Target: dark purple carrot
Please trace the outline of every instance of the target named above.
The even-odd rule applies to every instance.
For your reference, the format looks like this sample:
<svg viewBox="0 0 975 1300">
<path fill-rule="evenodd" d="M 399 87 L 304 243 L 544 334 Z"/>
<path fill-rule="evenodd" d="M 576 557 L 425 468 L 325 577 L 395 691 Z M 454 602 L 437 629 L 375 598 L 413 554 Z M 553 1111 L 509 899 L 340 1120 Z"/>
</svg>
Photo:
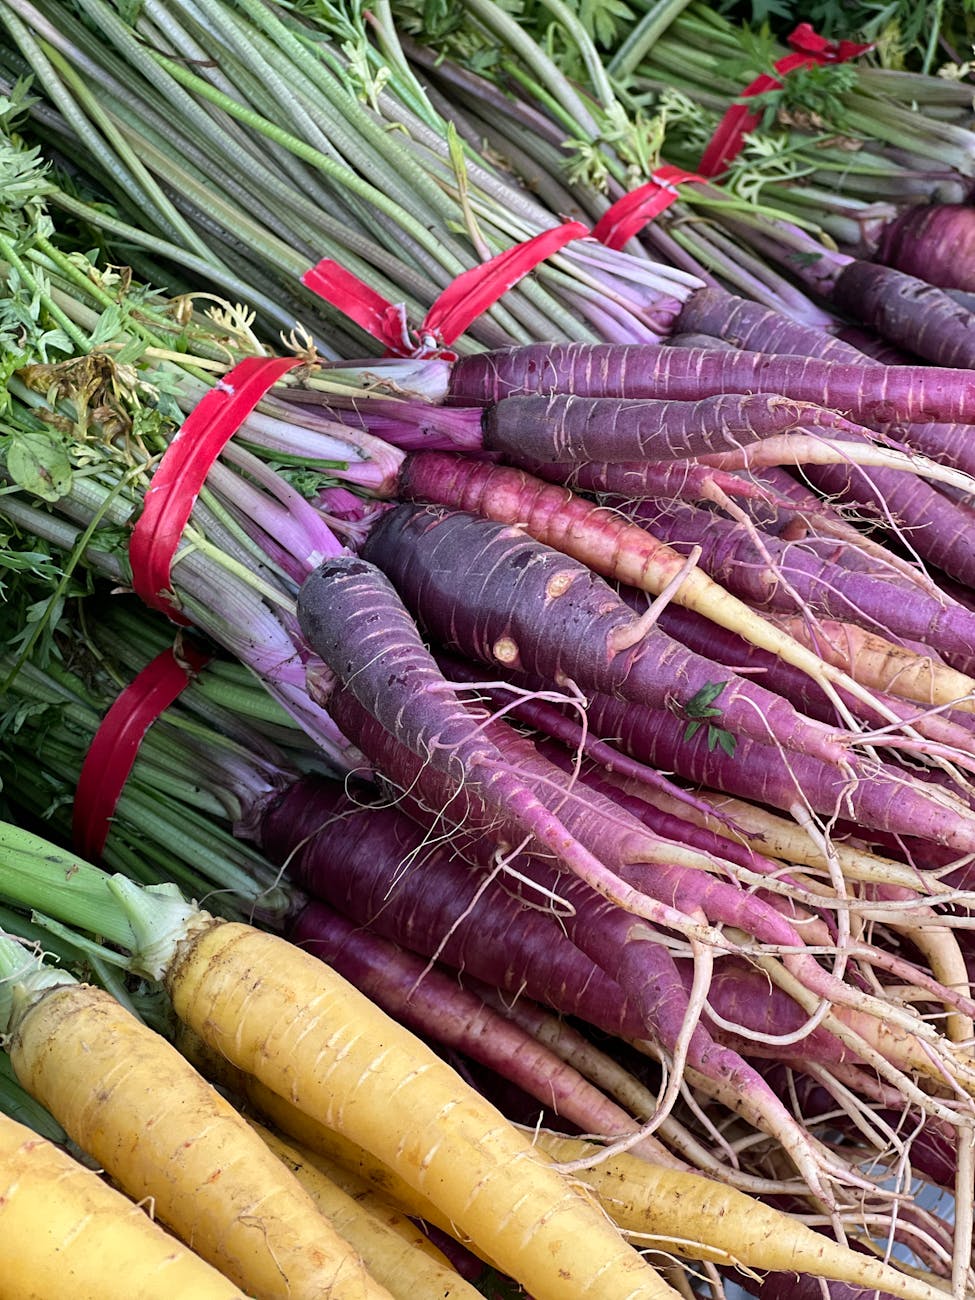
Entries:
<svg viewBox="0 0 975 1300">
<path fill-rule="evenodd" d="M 327 561 L 306 580 L 299 593 L 298 606 L 302 635 L 341 684 L 329 697 L 329 708 L 337 723 L 380 770 L 388 772 L 386 749 L 396 743 L 444 775 L 454 789 L 477 801 L 521 836 L 528 836 L 554 854 L 572 870 L 623 905 L 639 906 L 641 900 L 568 833 L 557 817 L 522 782 L 484 732 L 484 718 L 465 706 L 443 677 L 391 584 L 378 569 L 358 558 L 340 557 Z M 379 725 L 372 749 L 363 740 L 370 721 Z"/>
<path fill-rule="evenodd" d="M 517 1025 L 490 1009 L 476 994 L 459 984 L 455 976 L 351 921 L 318 900 L 305 905 L 289 926 L 290 941 L 313 953 L 409 1029 L 480 1062 L 584 1131 L 617 1137 L 638 1130 L 635 1119 Z M 652 1160 L 668 1154 L 650 1137 L 633 1149 Z"/>
<path fill-rule="evenodd" d="M 841 310 L 874 328 L 887 339 L 942 367 L 975 368 L 975 315 L 931 283 L 877 263 L 853 260 L 840 271 L 833 284 L 831 299 Z"/>
<path fill-rule="evenodd" d="M 635 499 L 668 495 L 695 504 L 705 500 L 725 505 L 729 498 L 756 502 L 773 507 L 785 504 L 781 498 L 754 479 L 696 461 L 662 462 L 647 461 L 607 462 L 577 465 L 566 462 L 546 462 L 510 457 L 528 472 L 548 482 L 565 485 L 574 491 L 612 494 Z"/>
<path fill-rule="evenodd" d="M 289 792 L 271 817 L 263 846 L 270 857 L 287 861 L 289 874 L 300 886 L 351 919 L 423 955 L 431 955 L 498 987 L 554 1004 L 537 993 L 540 977 L 561 960 L 563 974 L 554 981 L 556 1009 L 565 1009 L 565 989 L 574 989 L 584 997 L 589 984 L 603 985 L 603 995 L 619 989 L 613 1032 L 623 1032 L 619 1017 L 627 1004 L 641 1027 L 628 1037 L 646 1038 L 649 1031 L 666 1049 L 673 1050 L 682 1034 L 688 1001 L 677 965 L 667 949 L 654 941 L 645 927 L 606 903 L 575 879 L 523 858 L 517 865 L 552 880 L 576 910 L 563 918 L 518 903 L 501 884 L 451 858 L 450 849 L 424 846 L 422 833 L 415 829 L 407 862 L 389 853 L 389 809 L 383 810 L 383 827 L 368 824 L 374 810 L 363 809 L 341 794 L 324 797 L 334 820 L 313 813 L 329 827 L 325 836 L 300 835 L 310 819 L 294 792 Z M 822 1187 L 816 1160 L 798 1126 L 753 1068 L 698 1025 L 690 1037 L 688 1063 L 736 1099 L 736 1108 L 758 1127 L 779 1137 L 813 1186 Z M 599 979 L 586 957 L 561 935 L 568 925 L 608 959 L 616 961 L 638 993 L 640 1010 L 610 978 Z M 824 1034 L 820 1049 L 836 1060 L 832 1040 Z M 400 828 L 392 841 L 401 847 L 412 837 Z"/>
<path fill-rule="evenodd" d="M 483 417 L 483 447 L 524 461 L 586 463 L 648 460 L 670 461 L 734 450 L 763 439 L 800 430 L 827 430 L 838 436 L 856 426 L 819 406 L 774 395 L 722 394 L 693 401 L 588 397 L 562 395 L 509 397 L 485 409 Z"/>
<path fill-rule="evenodd" d="M 800 323 L 782 313 L 716 288 L 708 288 L 696 291 L 683 306 L 677 323 L 681 331 L 693 332 L 703 337 L 712 336 L 738 349 L 756 352 L 819 357 L 823 360 L 857 364 L 860 358 L 856 348 L 821 329 Z"/>
<path fill-rule="evenodd" d="M 454 363 L 450 379 L 450 395 L 453 400 L 493 402 L 512 395 L 557 392 L 593 396 L 641 398 L 650 397 L 691 401 L 723 393 L 776 393 L 836 410 L 862 423 L 920 421 L 975 422 L 975 378 L 967 370 L 917 366 L 885 367 L 761 353 L 664 348 L 655 346 L 570 343 L 566 344 L 537 344 L 462 357 Z"/>
<path fill-rule="evenodd" d="M 293 882 L 355 922 L 424 957 L 433 957 L 513 996 L 525 995 L 565 1015 L 578 1017 L 610 1034 L 633 1038 L 646 1036 L 646 1024 L 621 988 L 567 939 L 554 915 L 527 905 L 498 882 L 488 883 L 440 839 L 427 840 L 420 828 L 395 807 L 365 808 L 335 783 L 306 777 L 283 796 L 264 819 L 261 830 L 263 850 L 272 861 L 284 863 Z"/>
<path fill-rule="evenodd" d="M 955 668 L 967 674 L 975 673 L 975 620 L 971 612 L 947 600 L 941 601 L 919 589 L 912 592 L 865 573 L 852 572 L 826 561 L 799 544 L 789 544 L 768 535 L 761 540 L 775 567 L 770 569 L 767 557 L 760 553 L 749 533 L 738 523 L 687 504 L 658 501 L 637 503 L 633 512 L 656 536 L 680 552 L 692 546 L 701 548 L 700 567 L 717 582 L 747 603 L 796 614 L 794 596 L 781 584 L 779 574 L 785 575 L 792 590 L 816 613 L 844 622 L 858 624 L 882 635 L 890 633 L 930 645 Z"/>
<path fill-rule="evenodd" d="M 386 573 L 409 609 L 436 640 L 470 659 L 539 676 L 556 685 L 569 679 L 584 691 L 597 690 L 658 707 L 685 707 L 718 680 L 715 661 L 693 653 L 633 612 L 605 581 L 577 561 L 535 541 L 518 529 L 463 512 L 432 506 L 401 505 L 381 516 L 359 553 Z M 731 673 L 712 703 L 727 730 L 767 741 L 774 735 L 784 747 L 813 753 L 829 762 L 845 763 L 847 751 L 821 724 L 808 722 L 780 697 Z"/>
</svg>

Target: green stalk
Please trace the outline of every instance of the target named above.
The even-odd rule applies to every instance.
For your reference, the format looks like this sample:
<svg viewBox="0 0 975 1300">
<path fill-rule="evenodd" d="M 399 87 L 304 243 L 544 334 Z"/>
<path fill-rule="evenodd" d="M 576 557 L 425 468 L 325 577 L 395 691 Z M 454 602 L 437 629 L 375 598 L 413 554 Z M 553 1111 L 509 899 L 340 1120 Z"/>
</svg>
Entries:
<svg viewBox="0 0 975 1300">
<path fill-rule="evenodd" d="M 0 821 L 0 895 L 8 902 L 49 915 L 80 930 L 96 935 L 123 949 L 132 950 L 136 942 L 136 931 L 117 905 L 116 896 L 109 887 L 110 877 L 74 855 L 25 830 Z"/>
<path fill-rule="evenodd" d="M 18 254 L 13 241 L 0 232 L 0 262 L 5 262 L 16 271 L 22 281 L 38 299 L 48 314 L 64 332 L 78 351 L 83 354 L 89 352 L 88 338 L 78 330 L 74 324 L 53 300 L 49 293 L 43 290 L 31 270 Z"/>
<path fill-rule="evenodd" d="M 631 30 L 610 61 L 607 70 L 609 76 L 621 80 L 631 75 L 663 33 L 692 0 L 656 0 Z"/>
</svg>

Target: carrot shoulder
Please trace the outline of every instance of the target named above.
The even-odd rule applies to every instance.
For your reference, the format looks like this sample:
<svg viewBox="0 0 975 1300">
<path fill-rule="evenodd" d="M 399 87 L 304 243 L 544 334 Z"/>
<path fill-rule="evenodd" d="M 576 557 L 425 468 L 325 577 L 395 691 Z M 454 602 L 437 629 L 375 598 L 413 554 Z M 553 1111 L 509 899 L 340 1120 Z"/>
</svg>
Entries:
<svg viewBox="0 0 975 1300">
<path fill-rule="evenodd" d="M 202 1300 L 244 1300 L 244 1295 L 234 1284 L 159 1227 L 144 1211 L 47 1140 L 0 1112 L 0 1238 L 4 1242 L 1 1290 L 5 1300 L 146 1300 L 169 1300 L 181 1296 Z"/>
</svg>

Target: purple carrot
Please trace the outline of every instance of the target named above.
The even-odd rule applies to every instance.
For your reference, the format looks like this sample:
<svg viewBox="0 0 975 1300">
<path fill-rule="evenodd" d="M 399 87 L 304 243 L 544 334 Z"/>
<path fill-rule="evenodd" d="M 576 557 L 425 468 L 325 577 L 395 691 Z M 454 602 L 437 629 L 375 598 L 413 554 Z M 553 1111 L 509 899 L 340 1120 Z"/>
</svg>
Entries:
<svg viewBox="0 0 975 1300">
<path fill-rule="evenodd" d="M 515 997 L 523 994 L 565 1015 L 576 1016 L 611 1034 L 633 1038 L 646 1036 L 646 1023 L 617 983 L 568 941 L 554 915 L 524 903 L 499 882 L 488 883 L 439 838 L 428 842 L 420 828 L 395 807 L 369 808 L 349 797 L 339 784 L 308 777 L 288 791 L 267 814 L 261 825 L 261 845 L 270 860 L 285 864 L 291 881 L 356 922 L 424 957 L 432 956 Z"/>
<path fill-rule="evenodd" d="M 970 675 L 975 671 L 975 617 L 963 607 L 928 595 L 919 589 L 912 592 L 863 573 L 851 572 L 820 558 L 798 544 L 782 543 L 779 539 L 765 535 L 764 544 L 777 569 L 787 576 L 790 585 L 812 610 L 836 620 L 855 623 L 884 635 L 891 633 L 930 645 L 953 667 Z M 702 547 L 699 567 L 737 596 L 751 604 L 791 613 L 797 612 L 792 595 L 783 588 L 779 579 L 742 525 L 684 503 L 640 502 L 634 512 L 656 536 L 682 552 L 693 545 Z"/>
<path fill-rule="evenodd" d="M 412 863 L 390 853 L 389 809 L 383 810 L 383 828 L 368 824 L 375 810 L 363 809 L 341 794 L 325 797 L 333 820 L 320 808 L 310 816 L 295 791 L 288 793 L 269 819 L 263 845 L 269 856 L 286 861 L 291 878 L 310 893 L 321 897 L 345 916 L 423 955 L 432 955 L 493 985 L 553 1003 L 535 992 L 543 972 L 551 970 L 555 947 L 564 963 L 562 985 L 556 982 L 556 1008 L 564 1009 L 566 987 L 582 991 L 602 982 L 604 994 L 617 990 L 616 1022 L 627 1003 L 624 992 L 611 980 L 600 980 L 595 969 L 560 933 L 567 924 L 618 962 L 640 994 L 639 1030 L 628 1037 L 647 1037 L 647 1011 L 651 1011 L 654 1034 L 669 1050 L 681 1033 L 688 1002 L 679 971 L 668 950 L 642 935 L 646 928 L 608 905 L 572 877 L 551 873 L 559 887 L 566 886 L 575 912 L 561 918 L 519 904 L 504 887 L 456 861 L 444 847 L 424 849 L 422 833 L 393 832 L 399 848 L 412 840 Z M 754 1124 L 781 1137 L 813 1184 L 820 1184 L 816 1163 L 792 1118 L 754 1069 L 698 1025 L 692 1035 L 688 1063 L 698 1072 L 722 1085 Z M 327 824 L 327 834 L 316 837 L 303 833 L 309 821 Z M 836 1060 L 833 1039 L 823 1034 L 821 1051 Z M 519 865 L 543 872 L 552 869 L 519 860 Z"/>
<path fill-rule="evenodd" d="M 716 680 L 713 660 L 689 652 L 655 626 L 646 626 L 604 580 L 580 563 L 543 545 L 516 529 L 463 512 L 428 506 L 401 505 L 386 513 L 373 528 L 360 554 L 385 572 L 407 606 L 441 644 L 482 662 L 536 674 L 555 684 L 570 679 L 586 692 L 592 688 L 658 707 L 687 705 Z M 774 735 L 787 748 L 813 753 L 829 762 L 845 763 L 848 751 L 821 724 L 808 722 L 780 697 L 732 674 L 713 703 L 727 729 L 765 741 Z"/>
<path fill-rule="evenodd" d="M 860 359 L 855 348 L 821 329 L 802 324 L 783 314 L 752 301 L 734 296 L 721 289 L 707 288 L 695 292 L 683 306 L 678 321 L 679 328 L 705 336 L 712 336 L 742 350 L 790 355 L 817 356 L 824 360 L 858 363 Z"/>
<path fill-rule="evenodd" d="M 812 429 L 828 430 L 835 436 L 855 427 L 835 413 L 809 402 L 799 402 L 775 395 L 722 394 L 693 401 L 585 397 L 562 394 L 508 397 L 483 411 L 483 447 L 524 461 L 609 462 L 648 460 L 670 461 L 733 450 L 771 436 Z"/>
<path fill-rule="evenodd" d="M 969 371 L 930 367 L 886 367 L 765 354 L 623 345 L 569 343 L 565 344 L 535 344 L 463 357 L 454 363 L 449 383 L 452 400 L 494 402 L 510 395 L 557 392 L 610 397 L 653 397 L 693 401 L 723 393 L 777 393 L 837 410 L 863 423 L 929 420 L 975 422 L 975 377 Z"/>
<path fill-rule="evenodd" d="M 631 891 L 619 890 L 620 883 L 591 852 L 579 845 L 550 810 L 524 784 L 485 735 L 482 718 L 465 706 L 446 682 L 390 583 L 379 570 L 359 558 L 339 557 L 327 561 L 305 581 L 298 595 L 299 618 L 305 639 L 343 686 L 330 696 L 329 707 L 339 727 L 383 770 L 383 746 L 371 753 L 348 723 L 375 720 L 384 734 L 449 777 L 455 787 L 480 800 L 508 825 L 535 839 L 579 875 L 615 898 L 640 902 Z M 342 709 L 353 699 L 362 711 Z"/>
<path fill-rule="evenodd" d="M 951 847 L 962 853 L 975 852 L 975 818 L 962 804 L 942 791 L 934 792 L 918 784 L 906 773 L 882 764 L 859 764 L 859 779 L 851 784 L 827 765 L 802 755 L 790 755 L 787 765 L 773 763 L 767 747 L 748 740 L 739 740 L 733 760 L 718 747 L 710 749 L 704 729 L 688 741 L 685 721 L 666 711 L 647 710 L 600 695 L 590 700 L 589 719 L 591 728 L 603 738 L 612 737 L 622 750 L 700 785 L 784 810 L 807 804 L 821 817 L 846 816 L 864 828 L 917 837 Z"/>
<path fill-rule="evenodd" d="M 889 517 L 902 527 L 912 548 L 955 580 L 975 588 L 975 509 L 950 499 L 931 484 L 913 476 L 875 468 L 865 469 L 839 465 L 807 467 L 807 476 L 821 491 L 870 508 L 879 525 L 890 530 Z"/>
<path fill-rule="evenodd" d="M 843 311 L 873 327 L 887 339 L 942 367 L 975 368 L 975 315 L 931 283 L 876 263 L 853 260 L 840 271 L 833 285 L 831 299 Z"/>
<path fill-rule="evenodd" d="M 351 921 L 319 901 L 312 901 L 291 921 L 288 938 L 298 946 L 312 952 L 403 1025 L 486 1066 L 586 1132 L 617 1136 L 637 1130 L 636 1120 L 520 1027 L 485 1005 L 479 996 L 459 984 L 456 977 Z M 655 1143 L 647 1141 L 643 1151 L 651 1160 L 659 1154 Z"/>
</svg>

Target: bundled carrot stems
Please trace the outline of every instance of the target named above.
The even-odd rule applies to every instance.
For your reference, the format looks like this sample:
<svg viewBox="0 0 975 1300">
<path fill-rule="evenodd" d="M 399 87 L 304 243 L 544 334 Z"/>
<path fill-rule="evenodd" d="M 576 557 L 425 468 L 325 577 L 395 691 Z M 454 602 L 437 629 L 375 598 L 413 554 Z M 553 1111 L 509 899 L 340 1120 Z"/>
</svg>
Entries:
<svg viewBox="0 0 975 1300">
<path fill-rule="evenodd" d="M 440 64 L 405 36 L 403 14 L 215 0 L 183 5 L 0 0 L 0 177 L 0 514 L 6 595 L 24 628 L 0 648 L 5 808 L 81 853 L 0 827 L 0 1005 L 8 1047 L 0 1105 L 105 1168 L 120 1189 L 118 1247 L 145 1197 L 193 1255 L 153 1235 L 145 1291 L 182 1269 L 201 1295 L 470 1294 L 460 1272 L 497 1269 L 536 1297 L 722 1295 L 721 1270 L 788 1272 L 919 1300 L 970 1293 L 975 1072 L 971 986 L 975 643 L 973 327 L 964 297 L 871 263 L 878 173 L 891 217 L 937 175 L 942 198 L 962 198 L 973 165 L 960 95 L 847 58 L 796 74 L 713 186 L 689 181 L 651 227 L 604 239 L 607 212 L 667 160 L 697 166 L 704 122 L 684 102 L 703 80 L 716 121 L 744 82 L 784 52 L 740 36 L 703 6 L 656 6 L 605 65 L 582 19 L 552 2 L 542 49 L 537 17 L 470 0 Z M 364 1236 L 347 1245 L 316 1161 L 352 1168 L 445 1236 L 424 1282 Z M 788 113 L 837 93 L 837 116 L 815 129 L 857 137 L 857 167 Z M 144 1078 L 179 1078 L 165 1122 L 135 1109 Z M 269 1147 L 236 1109 L 272 1123 L 300 1147 Z M 148 709 L 153 681 L 174 672 L 179 702 Z M 213 1170 L 236 1158 L 260 1172 L 214 1188 Z M 10 1128 L 4 1148 L 27 1168 L 33 1140 Z M 953 1217 L 923 1206 L 921 1188 L 953 1194 Z M 104 1294 L 79 1253 L 76 1294 Z M 137 714 L 145 732 L 122 763 L 123 733 Z M 152 1134 L 131 1163 L 120 1158 L 130 1131 Z M 81 1037 L 89 1044 L 90 1088 L 74 1072 Z M 66 1226 L 97 1193 L 79 1181 Z M 531 275 L 521 244 L 551 241 Z M 762 145 L 774 111 L 792 132 Z M 250 1213 L 273 1182 L 266 1220 Z"/>
</svg>

